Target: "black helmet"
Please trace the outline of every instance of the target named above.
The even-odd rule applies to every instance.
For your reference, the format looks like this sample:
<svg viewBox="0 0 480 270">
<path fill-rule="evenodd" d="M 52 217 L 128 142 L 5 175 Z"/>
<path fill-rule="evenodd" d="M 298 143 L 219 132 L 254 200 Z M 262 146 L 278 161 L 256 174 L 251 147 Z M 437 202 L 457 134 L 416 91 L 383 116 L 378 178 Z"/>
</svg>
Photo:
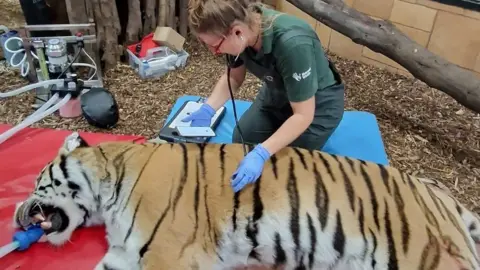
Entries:
<svg viewBox="0 0 480 270">
<path fill-rule="evenodd" d="M 83 114 L 88 123 L 94 126 L 101 128 L 111 128 L 115 126 L 119 119 L 119 112 L 117 104 L 115 99 L 111 92 L 110 92 L 104 88 L 96 87 L 92 87 L 89 91 L 81 95 L 81 106 Z"/>
</svg>

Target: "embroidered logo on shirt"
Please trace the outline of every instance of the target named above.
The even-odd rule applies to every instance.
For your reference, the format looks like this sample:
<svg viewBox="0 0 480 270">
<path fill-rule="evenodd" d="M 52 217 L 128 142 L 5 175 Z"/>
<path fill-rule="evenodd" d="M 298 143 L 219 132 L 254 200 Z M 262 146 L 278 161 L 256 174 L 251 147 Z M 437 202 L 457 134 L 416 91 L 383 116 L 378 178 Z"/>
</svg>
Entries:
<svg viewBox="0 0 480 270">
<path fill-rule="evenodd" d="M 302 79 L 304 79 L 308 77 L 311 73 L 311 68 L 309 68 L 309 69 L 300 74 L 299 74 L 295 72 L 292 76 L 295 80 L 300 81 Z"/>
</svg>

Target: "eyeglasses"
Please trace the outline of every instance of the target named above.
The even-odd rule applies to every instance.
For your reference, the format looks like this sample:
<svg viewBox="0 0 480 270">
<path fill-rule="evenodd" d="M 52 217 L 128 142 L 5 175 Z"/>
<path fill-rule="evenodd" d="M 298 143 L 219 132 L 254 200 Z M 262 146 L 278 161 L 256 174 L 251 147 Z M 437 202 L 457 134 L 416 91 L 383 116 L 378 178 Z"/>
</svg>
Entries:
<svg viewBox="0 0 480 270">
<path fill-rule="evenodd" d="M 217 55 L 221 53 L 220 52 L 219 50 L 221 46 L 225 40 L 227 38 L 223 37 L 219 43 L 219 44 L 213 47 L 215 51 L 214 53 Z"/>
</svg>

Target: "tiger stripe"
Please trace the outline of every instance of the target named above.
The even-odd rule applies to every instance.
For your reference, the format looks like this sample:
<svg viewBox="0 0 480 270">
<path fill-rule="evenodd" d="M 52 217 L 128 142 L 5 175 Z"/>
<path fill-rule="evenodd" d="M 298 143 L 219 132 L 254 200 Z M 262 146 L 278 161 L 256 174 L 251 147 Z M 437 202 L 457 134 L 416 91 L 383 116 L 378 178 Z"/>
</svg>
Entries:
<svg viewBox="0 0 480 270">
<path fill-rule="evenodd" d="M 313 220 L 310 214 L 307 213 L 308 229 L 310 233 L 310 251 L 308 257 L 309 262 L 308 264 L 310 269 L 312 269 L 314 265 L 315 256 L 317 241 L 317 233 L 316 229 L 313 224 Z"/>
<path fill-rule="evenodd" d="M 365 169 L 365 165 L 361 164 L 360 167 L 361 174 L 367 186 L 369 192 L 370 198 L 371 208 L 372 206 L 373 217 L 378 230 L 379 229 L 380 229 L 379 213 L 378 209 L 379 207 L 377 198 L 374 186 L 373 187 L 372 181 L 369 174 Z"/>
<path fill-rule="evenodd" d="M 281 266 L 286 263 L 286 259 L 287 260 L 285 251 L 282 247 L 282 242 L 280 234 L 277 231 L 275 234 L 275 254 L 274 256 L 275 260 L 274 267 L 277 268 Z"/>
<path fill-rule="evenodd" d="M 174 199 L 173 206 L 173 217 L 175 220 L 175 214 L 177 205 L 180 198 L 183 194 L 183 190 L 187 181 L 188 175 L 189 157 L 188 159 L 187 152 L 187 147 L 182 143 L 178 144 L 182 151 L 183 163 L 183 167 L 181 179 Z M 174 146 L 171 147 L 174 148 Z"/>
<path fill-rule="evenodd" d="M 378 164 L 377 166 L 380 171 L 381 179 L 382 179 L 385 186 L 389 194 L 391 194 L 390 180 L 390 176 L 389 172 L 385 167 Z"/>
<path fill-rule="evenodd" d="M 140 205 L 142 201 L 142 196 L 140 196 L 140 197 L 135 207 L 135 208 L 132 219 L 131 218 L 131 223 L 124 238 L 123 242 L 127 242 L 132 232 L 135 222 L 136 218 Z"/>
<path fill-rule="evenodd" d="M 305 170 L 309 169 L 308 168 L 308 167 L 306 163 L 304 154 L 298 149 L 300 148 L 294 147 L 293 149 L 295 153 L 296 153 L 299 158 L 299 159 Z"/>
<path fill-rule="evenodd" d="M 195 185 L 193 199 L 194 197 L 194 205 L 193 205 L 195 221 L 194 219 L 194 227 L 193 231 L 190 236 L 188 241 L 184 243 L 184 244 L 181 249 L 180 254 L 179 256 L 182 257 L 186 248 L 194 243 L 196 239 L 199 226 L 199 211 L 198 213 L 200 202 L 199 204 L 200 196 L 200 185 L 199 166 L 197 161 L 196 164 L 196 170 Z M 186 152 L 185 150 L 181 153 L 186 157 Z M 186 149 L 185 145 L 182 144 L 182 149 Z M 184 162 L 186 162 L 185 158 L 184 159 Z"/>
<path fill-rule="evenodd" d="M 222 179 L 226 178 L 225 177 L 225 148 L 226 144 L 224 144 L 220 146 L 220 154 L 219 156 L 220 160 L 221 178 Z M 226 185 L 222 182 L 221 185 L 222 189 L 221 190 L 223 196 L 224 194 Z"/>
<path fill-rule="evenodd" d="M 253 213 L 252 220 L 247 223 L 246 235 L 249 237 L 252 242 L 252 250 L 249 256 L 259 260 L 259 255 L 255 250 L 258 246 L 258 242 L 257 238 L 258 232 L 258 222 L 262 217 L 264 208 L 260 194 L 260 190 L 262 177 L 261 177 L 254 183 L 253 200 L 253 210 L 252 208 Z"/>
<path fill-rule="evenodd" d="M 368 242 L 365 231 L 365 218 L 364 213 L 363 202 L 361 198 L 358 198 L 359 211 L 358 218 L 359 229 L 362 236 L 364 246 L 364 250 L 362 254 L 362 259 L 365 260 L 367 254 L 368 248 Z"/>
<path fill-rule="evenodd" d="M 342 177 L 344 181 L 346 194 L 349 201 L 350 205 L 352 211 L 355 212 L 355 192 L 350 178 L 346 172 L 345 170 L 346 170 L 342 162 L 340 160 L 339 163 L 339 168 L 342 174 Z"/>
<path fill-rule="evenodd" d="M 377 250 L 378 242 L 377 238 L 373 231 L 370 228 L 369 230 L 370 234 L 373 241 L 373 248 L 371 254 L 371 267 L 372 269 L 376 269 L 377 264 L 376 261 L 376 254 Z"/>
<path fill-rule="evenodd" d="M 398 264 L 396 245 L 393 234 L 391 220 L 390 213 L 387 200 L 385 198 L 384 205 L 385 203 L 384 222 L 385 231 L 388 247 L 388 260 L 387 269 L 391 270 L 395 270 L 399 269 Z"/>
<path fill-rule="evenodd" d="M 398 214 L 400 218 L 400 222 L 402 237 L 402 246 L 404 254 L 408 253 L 409 248 L 410 234 L 410 229 L 408 219 L 405 210 L 405 203 L 400 193 L 400 192 L 398 184 L 399 183 L 393 182 L 393 187 L 394 201 L 396 205 Z"/>
<path fill-rule="evenodd" d="M 125 210 L 129 204 L 132 195 L 135 190 L 135 188 L 139 182 L 139 181 L 142 177 L 144 171 L 146 167 L 150 162 L 152 158 L 152 157 L 158 149 L 158 148 L 162 146 L 163 145 L 157 145 L 151 149 L 147 159 L 146 158 L 146 162 L 142 165 L 142 167 L 139 172 L 138 176 L 133 184 L 132 188 L 130 190 L 129 194 L 122 210 L 122 212 L 125 212 Z"/>
<path fill-rule="evenodd" d="M 422 270 L 437 269 L 440 262 L 440 244 L 438 240 L 432 233 L 428 226 L 426 228 L 426 233 L 428 237 L 428 241 L 429 242 L 425 243 L 423 251 L 421 257 L 419 269 Z"/>
<path fill-rule="evenodd" d="M 344 232 L 343 227 L 344 226 L 341 220 L 341 215 L 338 209 L 336 212 L 336 221 L 334 235 L 334 240 L 333 245 L 334 249 L 338 252 L 338 257 L 341 258 L 343 257 L 345 253 L 344 253 L 346 242 L 345 237 L 346 237 Z"/>
<path fill-rule="evenodd" d="M 439 204 L 438 199 L 430 188 L 427 185 L 426 189 L 431 200 L 433 201 L 438 212 L 444 221 L 446 218 Z"/>
<path fill-rule="evenodd" d="M 433 213 L 427 206 L 422 196 L 417 188 L 415 183 L 413 183 L 414 181 L 411 176 L 407 176 L 407 180 L 416 201 L 419 206 L 424 213 L 426 218 L 430 224 L 434 226 L 438 230 L 440 230 L 440 227 L 435 215 Z"/>
<path fill-rule="evenodd" d="M 300 235 L 299 228 L 300 230 L 299 217 L 299 210 L 300 206 L 298 190 L 297 185 L 297 180 L 295 170 L 295 162 L 292 156 L 290 159 L 288 171 L 289 175 L 288 176 L 288 180 L 286 188 L 287 188 L 287 192 L 290 202 L 290 229 L 295 246 L 295 259 L 298 263 L 299 258 L 298 257 L 298 248 L 300 244 L 299 233 Z"/>
<path fill-rule="evenodd" d="M 315 179 L 315 204 L 317 209 L 317 213 L 320 224 L 322 230 L 325 230 L 329 214 L 329 196 L 323 181 L 322 177 L 319 172 L 317 168 L 317 164 L 313 163 L 313 167 Z"/>
<path fill-rule="evenodd" d="M 204 183 L 203 187 L 204 195 L 204 204 L 206 215 L 208 236 L 211 242 L 213 242 L 213 238 L 215 238 L 215 235 L 212 239 L 212 232 L 213 234 L 212 225 L 209 209 L 211 208 L 208 205 L 208 190 L 209 190 L 208 186 L 208 182 L 206 176 L 206 169 L 205 158 L 204 154 L 205 146 L 204 144 L 199 144 L 200 152 L 200 157 L 199 159 L 200 167 L 202 171 L 202 176 L 201 178 Z M 217 242 L 217 240 L 214 241 Z"/>
</svg>

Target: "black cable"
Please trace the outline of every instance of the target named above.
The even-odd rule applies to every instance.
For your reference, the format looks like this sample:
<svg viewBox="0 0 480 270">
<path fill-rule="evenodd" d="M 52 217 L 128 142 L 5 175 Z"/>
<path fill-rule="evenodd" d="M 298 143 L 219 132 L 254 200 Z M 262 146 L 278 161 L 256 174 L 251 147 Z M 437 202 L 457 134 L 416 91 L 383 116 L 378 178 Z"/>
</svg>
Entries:
<svg viewBox="0 0 480 270">
<path fill-rule="evenodd" d="M 240 128 L 237 116 L 235 102 L 233 93 L 230 80 L 230 72 L 231 68 L 229 64 L 227 62 L 227 80 L 230 94 L 232 102 L 233 107 L 233 111 L 237 129 L 238 129 L 242 143 L 244 152 L 244 156 L 248 155 L 247 154 L 247 151 L 243 136 L 243 135 Z"/>
</svg>

